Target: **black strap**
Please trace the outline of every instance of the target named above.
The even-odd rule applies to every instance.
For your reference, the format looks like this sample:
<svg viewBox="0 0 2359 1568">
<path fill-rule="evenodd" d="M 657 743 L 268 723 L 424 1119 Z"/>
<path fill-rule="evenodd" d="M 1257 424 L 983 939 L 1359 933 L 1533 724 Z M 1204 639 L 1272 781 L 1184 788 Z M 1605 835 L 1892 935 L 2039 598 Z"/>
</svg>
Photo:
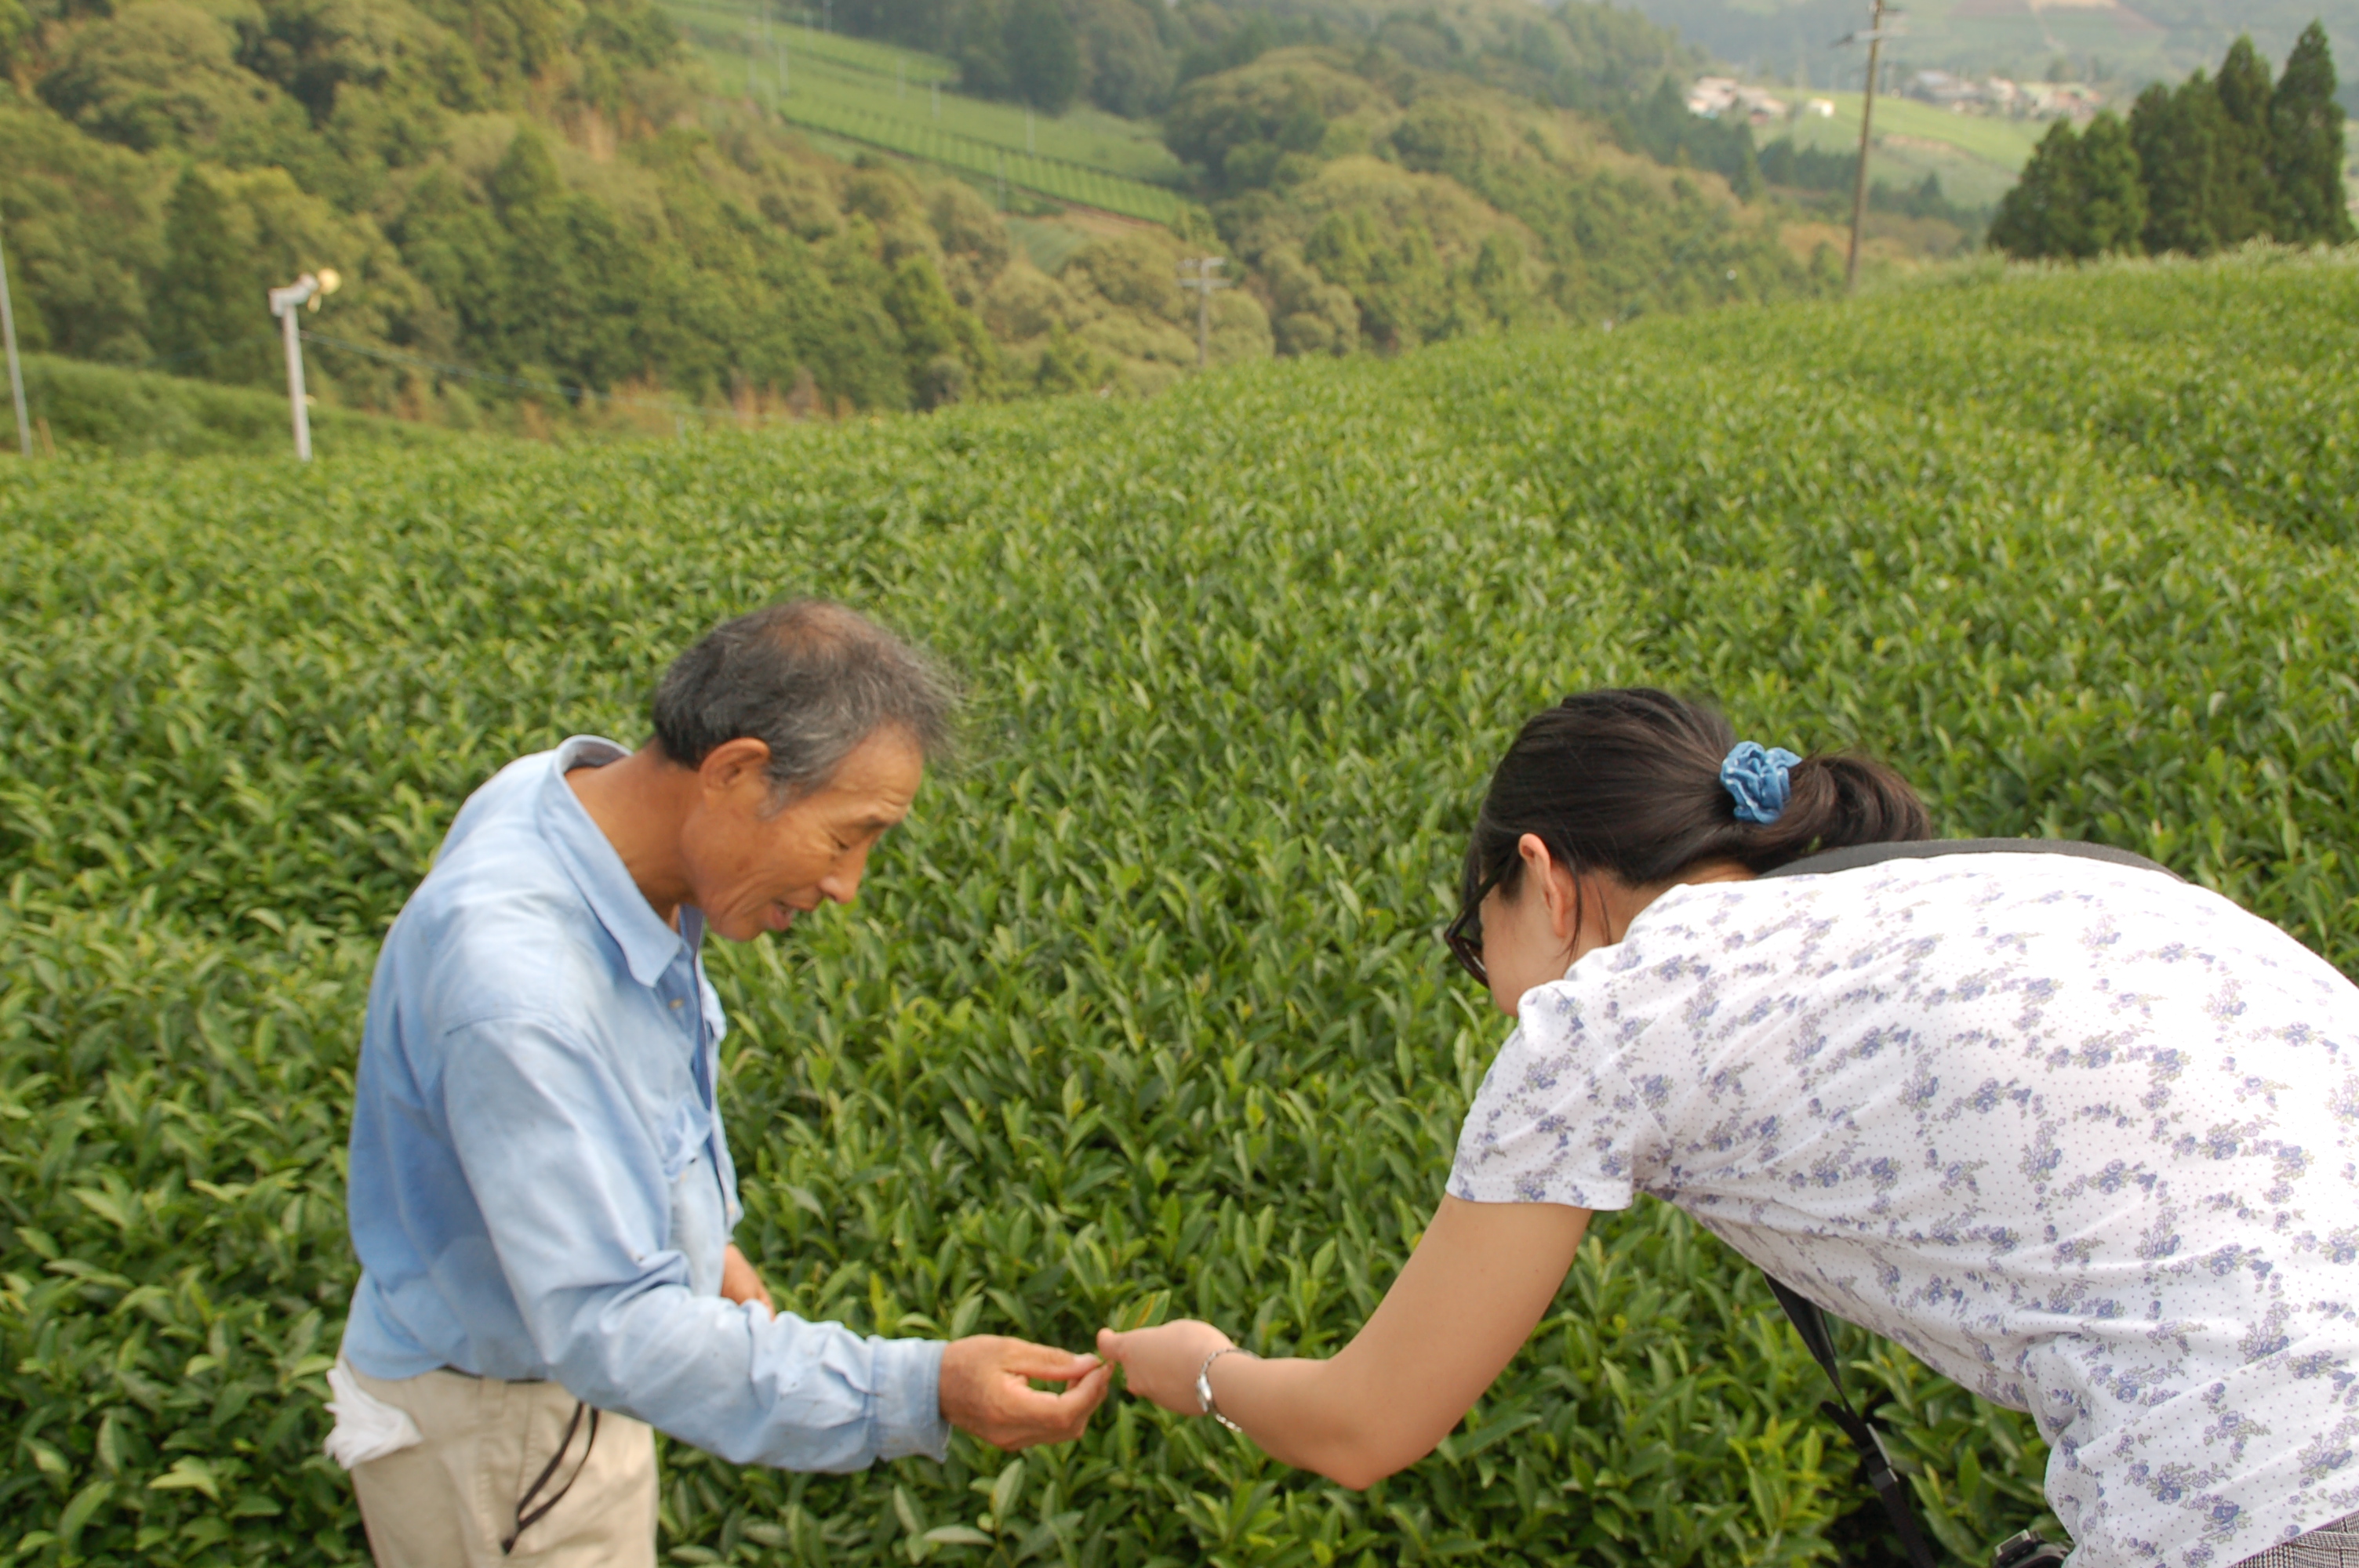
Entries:
<svg viewBox="0 0 2359 1568">
<path fill-rule="evenodd" d="M 1836 1398 L 1821 1403 L 1821 1411 L 1845 1433 L 1860 1455 L 1860 1473 L 1879 1498 L 1913 1568 L 1935 1568 L 1935 1559 L 1918 1524 L 1903 1482 L 1895 1471 L 1873 1418 L 1879 1399 L 1872 1399 L 1864 1409 L 1854 1411 L 1843 1386 L 1831 1328 L 1823 1310 L 1765 1271 L 1764 1276 L 1799 1335 L 1826 1374 Z M 1826 851 L 1764 871 L 1762 877 L 1837 873 L 1900 860 L 1944 858 L 1955 855 L 2050 854 L 2083 858 L 2177 876 L 2153 860 L 2110 846 L 2076 841 L 2016 838 L 1985 838 L 1868 844 Z"/>
<path fill-rule="evenodd" d="M 1829 1323 L 1820 1308 L 1773 1277 L 1764 1275 L 1799 1334 L 1826 1374 L 1836 1398 L 1821 1403 L 1821 1410 L 1846 1433 L 1860 1456 L 1860 1474 L 1878 1497 L 1913 1568 L 1936 1568 L 1936 1561 L 1918 1524 L 1902 1479 L 1897 1475 L 1873 1419 L 1876 1400 L 1873 1399 L 1864 1411 L 1854 1410 L 1844 1389 Z"/>
<path fill-rule="evenodd" d="M 1942 858 L 1964 854 L 2049 854 L 2091 860 L 2154 871 L 2182 881 L 2165 866 L 2133 852 L 2107 845 L 2069 840 L 2018 838 L 1976 838 L 1862 844 L 1825 851 L 1760 872 L 1763 878 L 1807 874 L 1823 874 L 1864 868 L 1893 860 Z"/>
<path fill-rule="evenodd" d="M 501 1543 L 502 1555 L 509 1555 L 524 1531 L 547 1515 L 567 1494 L 584 1471 L 597 1438 L 600 1411 L 579 1400 L 557 1451 L 543 1470 L 519 1499 L 516 1526 Z M 586 1411 L 589 1419 L 589 1432 L 582 1459 L 571 1476 L 557 1491 L 534 1507 L 534 1498 L 555 1475 Z"/>
</svg>

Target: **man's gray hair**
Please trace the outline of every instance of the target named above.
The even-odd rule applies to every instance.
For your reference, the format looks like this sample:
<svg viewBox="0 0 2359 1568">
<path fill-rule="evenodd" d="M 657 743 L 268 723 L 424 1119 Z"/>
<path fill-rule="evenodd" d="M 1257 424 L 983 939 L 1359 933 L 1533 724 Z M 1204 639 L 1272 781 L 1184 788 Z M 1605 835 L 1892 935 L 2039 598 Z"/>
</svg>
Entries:
<svg viewBox="0 0 2359 1568">
<path fill-rule="evenodd" d="M 830 601 L 804 599 L 774 605 L 723 622 L 678 658 L 661 679 L 653 700 L 654 736 L 669 760 L 684 766 L 699 767 L 714 748 L 740 737 L 760 740 L 770 749 L 767 771 L 780 800 L 823 787 L 851 752 L 879 730 L 898 729 L 930 759 L 947 744 L 957 694 L 950 679 L 929 656 L 850 609 Z"/>
</svg>

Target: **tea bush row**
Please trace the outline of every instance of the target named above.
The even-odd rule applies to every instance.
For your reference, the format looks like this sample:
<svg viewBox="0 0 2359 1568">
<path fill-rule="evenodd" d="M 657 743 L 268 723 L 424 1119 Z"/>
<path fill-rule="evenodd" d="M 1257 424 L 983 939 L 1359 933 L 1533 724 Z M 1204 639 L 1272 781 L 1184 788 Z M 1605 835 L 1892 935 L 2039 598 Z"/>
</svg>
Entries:
<svg viewBox="0 0 2359 1568">
<path fill-rule="evenodd" d="M 1207 1314 L 1264 1349 L 1332 1350 L 1379 1297 L 1437 1196 L 1462 1111 L 1503 1031 L 1433 943 L 1485 768 L 1525 713 L 1579 686 L 1642 679 L 1719 692 L 1749 735 L 1886 753 L 1924 786 L 1945 832 L 2092 836 L 2159 856 L 2359 970 L 2359 640 L 2344 506 L 2353 395 L 2318 343 L 2348 340 L 2359 274 L 2340 259 L 2236 260 L 1988 279 L 1973 287 L 1453 348 L 1390 364 L 1275 365 L 1131 406 L 1084 400 L 833 429 L 573 453 L 465 450 L 317 464 L 60 462 L 0 476 L 0 1531 L 25 1562 L 208 1564 L 363 1555 L 346 1482 L 321 1454 L 322 1380 L 353 1271 L 339 1208 L 352 1058 L 374 946 L 463 794 L 508 757 L 587 729 L 635 741 L 661 662 L 720 615 L 796 590 L 843 596 L 930 642 L 967 676 L 974 719 L 962 767 L 932 783 L 853 908 L 808 922 L 790 942 L 712 954 L 733 1018 L 724 1092 L 749 1214 L 739 1236 L 787 1304 L 890 1334 L 1000 1329 L 1078 1345 L 1109 1317 Z M 1816 1406 L 1819 1375 L 1746 1268 L 1679 1216 L 1654 1205 L 1603 1220 L 1534 1344 L 1436 1456 L 1362 1495 L 1276 1466 L 1223 1433 L 1121 1402 L 1078 1445 L 1010 1459 L 973 1444 L 851 1477 L 783 1476 L 668 1449 L 663 1549 L 675 1563 L 1821 1563 L 1880 1533 Z M 1945 1551 L 1970 1559 L 2038 1513 L 2043 1451 L 2031 1429 L 1862 1336 L 1857 1365 L 1898 1401 L 1900 1451 Z M 2178 426 L 2121 413 L 2176 384 L 2222 387 L 2279 427 L 2245 428 L 2196 395 Z"/>
</svg>

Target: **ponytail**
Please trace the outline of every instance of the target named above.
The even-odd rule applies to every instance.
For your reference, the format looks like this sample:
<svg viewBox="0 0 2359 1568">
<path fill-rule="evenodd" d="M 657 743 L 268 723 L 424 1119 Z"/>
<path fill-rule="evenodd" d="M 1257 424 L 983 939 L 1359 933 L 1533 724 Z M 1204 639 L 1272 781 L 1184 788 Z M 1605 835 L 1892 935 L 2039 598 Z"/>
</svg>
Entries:
<svg viewBox="0 0 2359 1568">
<path fill-rule="evenodd" d="M 1771 823 L 1748 827 L 1745 844 L 1725 857 L 1738 861 L 1757 874 L 1820 851 L 1865 844 L 1921 840 L 1932 837 L 1929 815 L 1910 785 L 1892 768 L 1870 759 L 1842 753 L 1815 753 L 1794 765 L 1790 773 L 1790 796 L 1784 811 Z"/>
<path fill-rule="evenodd" d="M 1819 851 L 1864 844 L 1930 838 L 1930 816 L 1907 781 L 1886 765 L 1854 754 L 1817 753 L 1791 762 L 1785 772 L 1786 799 L 1770 821 L 1745 820 L 1722 773 L 1738 738 L 1718 709 L 1650 688 L 1615 688 L 1577 694 L 1527 721 L 1495 770 L 1471 838 L 1461 897 L 1467 905 L 1492 881 L 1514 894 L 1522 865 L 1515 847 L 1524 833 L 1537 834 L 1560 863 L 1574 871 L 1604 871 L 1630 887 L 1662 883 L 1703 862 L 1729 860 L 1756 874 Z"/>
</svg>

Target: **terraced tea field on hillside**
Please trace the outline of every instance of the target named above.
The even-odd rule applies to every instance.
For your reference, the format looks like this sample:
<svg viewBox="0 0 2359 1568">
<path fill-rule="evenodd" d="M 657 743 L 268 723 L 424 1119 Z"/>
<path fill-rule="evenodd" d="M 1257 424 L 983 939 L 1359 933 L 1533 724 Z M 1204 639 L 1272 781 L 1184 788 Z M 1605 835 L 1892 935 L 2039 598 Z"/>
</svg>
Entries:
<svg viewBox="0 0 2359 1568">
<path fill-rule="evenodd" d="M 2346 349 L 2359 322 L 2359 267 L 2343 257 L 1997 274 L 1855 302 L 1643 320 L 1614 331 L 1464 342 L 1390 362 L 1286 361 L 1199 381 L 1148 404 L 1090 399 L 587 450 L 489 444 L 288 461 L 75 460 L 0 467 L 0 1531 L 22 1563 L 358 1562 L 364 1551 L 344 1477 L 319 1453 L 326 1368 L 352 1281 L 340 1163 L 354 1049 L 375 945 L 464 795 L 506 760 L 585 730 L 639 740 L 650 682 L 669 655 L 721 616 L 798 591 L 842 596 L 931 643 L 966 676 L 973 722 L 962 765 L 931 782 L 853 907 L 712 959 L 732 1018 L 723 1091 L 749 1213 L 738 1237 L 788 1306 L 889 1334 L 1001 1329 L 1079 1346 L 1113 1315 L 1198 1314 L 1264 1349 L 1331 1350 L 1374 1304 L 1439 1195 L 1460 1113 L 1504 1032 L 1433 941 L 1486 768 L 1524 715 L 1573 687 L 1640 679 L 1719 693 L 1748 735 L 1884 752 L 1925 789 L 1945 833 L 2087 836 L 2144 851 L 2246 903 L 2359 973 L 2359 444 Z M 662 1542 L 671 1563 L 1831 1563 L 1868 1503 L 1815 1410 L 1819 1375 L 1750 1271 L 1668 1209 L 1603 1216 L 1543 1331 L 1440 1454 L 1362 1495 L 1282 1468 L 1217 1430 L 1119 1403 L 1075 1446 L 1009 1458 L 972 1444 L 853 1477 L 783 1476 L 669 1449 Z M 1971 1559 L 2040 1511 L 2037 1437 L 1885 1346 L 1852 1340 L 1862 1376 L 1893 1392 L 1900 1452 L 1946 1552 Z"/>
<path fill-rule="evenodd" d="M 1151 122 L 1125 120 L 1082 103 L 1058 116 L 1031 114 L 1023 105 L 988 101 L 955 92 L 958 66 L 941 57 L 791 23 L 731 0 L 672 0 L 669 8 L 723 91 L 741 91 L 789 123 L 833 137 L 940 166 L 1004 193 L 1011 189 L 1153 222 L 1169 222 L 1188 203 L 1173 189 L 1183 171 Z"/>
</svg>

